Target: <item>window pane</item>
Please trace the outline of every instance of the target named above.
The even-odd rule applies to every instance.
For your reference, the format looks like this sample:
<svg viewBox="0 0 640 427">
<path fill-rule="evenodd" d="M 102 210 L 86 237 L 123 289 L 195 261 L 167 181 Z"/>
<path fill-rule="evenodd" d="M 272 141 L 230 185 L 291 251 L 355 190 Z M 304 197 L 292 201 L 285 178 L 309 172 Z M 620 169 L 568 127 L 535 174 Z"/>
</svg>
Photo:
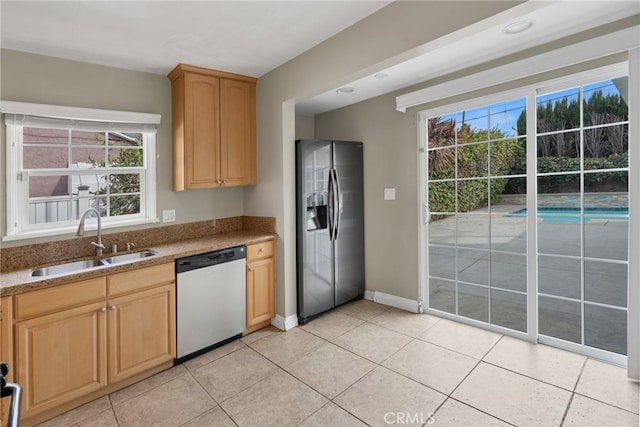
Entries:
<svg viewBox="0 0 640 427">
<path fill-rule="evenodd" d="M 455 147 L 443 147 L 445 148 L 434 149 L 430 149 L 428 155 L 428 177 L 430 180 L 443 179 L 455 179 L 455 161 L 456 151 Z"/>
<path fill-rule="evenodd" d="M 527 267 L 526 256 L 521 255 L 509 254 L 491 252 L 491 277 L 490 286 L 493 288 L 499 288 L 523 292 L 527 291 L 526 286 L 527 282 L 526 265 Z"/>
<path fill-rule="evenodd" d="M 68 147 L 34 146 L 25 147 L 23 149 L 23 165 L 24 169 L 44 169 L 67 168 L 69 163 Z"/>
<path fill-rule="evenodd" d="M 502 291 L 491 289 L 491 323 L 497 325 L 505 327 L 519 331 L 526 332 L 527 312 L 526 295 Z"/>
<path fill-rule="evenodd" d="M 99 132 L 83 131 L 71 130 L 72 145 L 96 146 L 105 147 L 105 132 Z"/>
<path fill-rule="evenodd" d="M 29 224 L 43 224 L 67 221 L 75 219 L 72 210 L 74 203 L 67 198 L 48 199 L 35 200 L 29 201 Z"/>
<path fill-rule="evenodd" d="M 129 196 L 114 196 L 109 198 L 109 215 L 112 216 L 125 215 L 132 214 L 136 214 L 140 213 L 140 195 L 131 195 Z"/>
<path fill-rule="evenodd" d="M 463 284 L 458 284 L 458 315 L 485 322 L 489 322 L 488 313 L 489 309 L 488 300 L 488 288 L 476 286 L 472 286 Z"/>
<path fill-rule="evenodd" d="M 586 222 L 584 228 L 584 249 L 586 257 L 627 261 L 628 259 L 628 219 L 612 220 L 600 219 L 589 219 L 589 217 L 584 217 Z"/>
<path fill-rule="evenodd" d="M 492 142 L 490 147 L 491 151 L 490 158 L 490 175 L 494 176 L 526 174 L 526 140 L 522 138 L 520 139 L 512 139 L 501 141 Z"/>
<path fill-rule="evenodd" d="M 537 133 L 543 133 L 566 129 L 572 129 L 580 126 L 580 117 L 579 88 L 574 88 L 537 97 Z"/>
<path fill-rule="evenodd" d="M 109 177 L 109 184 L 110 182 L 109 191 L 110 194 L 128 193 L 140 193 L 140 178 L 139 174 L 110 174 Z"/>
<path fill-rule="evenodd" d="M 580 174 L 567 174 L 559 175 L 538 176 L 538 195 L 537 200 L 538 208 L 567 208 L 578 209 L 581 207 L 580 202 Z"/>
<path fill-rule="evenodd" d="M 628 120 L 628 108 L 624 98 L 627 94 L 619 92 L 618 87 L 624 88 L 628 88 L 628 77 L 619 78 L 618 86 L 611 80 L 604 81 L 585 86 L 583 91 L 584 101 L 584 120 L 585 126 L 591 126 L 603 124 L 620 122 Z"/>
<path fill-rule="evenodd" d="M 456 308 L 456 289 L 455 282 L 431 278 L 429 281 L 429 307 L 438 310 L 455 314 Z"/>
<path fill-rule="evenodd" d="M 626 264 L 617 264 L 604 262 L 585 260 L 585 300 L 587 301 L 617 306 L 623 308 L 627 308 L 627 274 L 628 268 Z"/>
<path fill-rule="evenodd" d="M 459 214 L 457 218 L 457 223 L 458 245 L 470 248 L 483 249 L 488 249 L 489 245 L 489 215 L 469 215 Z"/>
<path fill-rule="evenodd" d="M 475 144 L 458 147 L 458 161 L 457 165 L 458 171 L 458 178 L 484 177 L 488 176 L 488 143 L 483 143 L 481 144 Z"/>
<path fill-rule="evenodd" d="M 587 303 L 584 308 L 585 312 L 585 344 L 590 346 L 625 355 L 627 354 L 627 311 L 613 308 L 592 305 Z"/>
<path fill-rule="evenodd" d="M 458 280 L 470 283 L 488 286 L 488 277 L 489 273 L 488 268 L 488 251 L 465 249 L 458 249 Z"/>
<path fill-rule="evenodd" d="M 63 145 L 68 145 L 69 139 L 69 131 L 62 129 L 55 129 L 37 128 L 23 127 L 23 144 L 28 145 L 26 144 L 42 145 L 46 144 Z"/>
<path fill-rule="evenodd" d="M 603 127 L 590 128 L 584 130 L 584 143 L 585 169 L 595 169 L 618 168 L 628 167 L 628 125 L 615 125 Z"/>
<path fill-rule="evenodd" d="M 431 212 L 450 212 L 452 213 L 456 211 L 456 200 L 455 181 L 442 181 L 440 182 L 431 182 L 428 184 L 429 200 L 429 204 Z"/>
<path fill-rule="evenodd" d="M 106 152 L 104 147 L 96 147 L 92 148 L 90 147 L 72 146 L 72 161 L 73 165 L 72 167 L 81 169 L 100 168 L 105 166 L 105 154 Z"/>
<path fill-rule="evenodd" d="M 116 132 L 107 133 L 109 146 L 119 146 L 138 147 L 142 147 L 143 139 L 143 134 L 139 133 L 128 133 Z"/>
<path fill-rule="evenodd" d="M 538 329 L 540 334 L 549 336 L 581 344 L 581 303 L 542 296 L 539 296 L 538 301 L 539 318 L 538 321 Z"/>
<path fill-rule="evenodd" d="M 471 109 L 458 113 L 456 117 L 457 143 L 459 144 L 463 144 L 471 142 L 488 141 L 489 139 L 488 107 L 479 107 L 481 108 Z"/>
<path fill-rule="evenodd" d="M 578 259 L 571 259 L 546 256 L 538 256 L 538 291 L 545 294 L 559 296 L 581 300 L 581 261 Z"/>
<path fill-rule="evenodd" d="M 109 167 L 139 167 L 143 166 L 143 156 L 142 149 L 116 148 L 109 148 Z"/>
<path fill-rule="evenodd" d="M 561 172 L 575 171 L 580 170 L 580 145 L 579 132 L 562 132 L 537 137 L 537 168 L 538 173 Z"/>
<path fill-rule="evenodd" d="M 526 98 L 522 98 L 490 105 L 490 121 L 489 125 L 491 130 L 491 138 L 496 139 L 500 137 L 508 137 L 526 134 Z"/>
<path fill-rule="evenodd" d="M 458 181 L 457 202 L 457 212 L 463 212 L 473 211 L 476 212 L 487 212 L 488 208 L 488 179 L 479 179 L 477 180 L 470 180 Z"/>
<path fill-rule="evenodd" d="M 64 196 L 69 195 L 68 176 L 34 176 L 29 178 L 29 198 L 38 197 Z"/>
<path fill-rule="evenodd" d="M 436 216 L 432 215 L 432 220 L 429 226 L 429 244 L 454 245 L 456 244 L 456 219 L 455 215 L 438 215 Z"/>
<path fill-rule="evenodd" d="M 456 251 L 454 247 L 439 247 L 429 246 L 429 276 L 433 276 L 446 279 L 455 280 L 455 261 Z"/>
</svg>

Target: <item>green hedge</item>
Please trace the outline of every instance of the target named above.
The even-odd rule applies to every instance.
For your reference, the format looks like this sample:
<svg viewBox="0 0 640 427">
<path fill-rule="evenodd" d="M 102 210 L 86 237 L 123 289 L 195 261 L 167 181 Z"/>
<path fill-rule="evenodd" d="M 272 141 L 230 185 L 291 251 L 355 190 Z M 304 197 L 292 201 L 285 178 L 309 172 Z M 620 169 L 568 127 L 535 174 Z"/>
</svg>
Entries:
<svg viewBox="0 0 640 427">
<path fill-rule="evenodd" d="M 489 184 L 487 167 L 488 143 L 458 146 L 457 158 L 458 164 L 458 178 L 479 178 L 475 179 L 458 181 L 458 190 L 457 194 L 458 212 L 466 212 L 487 205 L 490 197 L 492 202 L 496 202 L 501 194 L 505 191 L 508 180 L 499 178 L 491 180 L 490 189 Z M 513 170 L 521 169 L 524 157 L 522 143 L 515 140 L 500 141 L 491 144 L 491 175 L 498 176 L 511 174 Z M 429 203 L 432 212 L 455 212 L 456 202 L 455 184 L 449 180 L 429 183 Z M 431 173 L 431 179 L 446 179 L 454 177 L 454 163 Z"/>
</svg>

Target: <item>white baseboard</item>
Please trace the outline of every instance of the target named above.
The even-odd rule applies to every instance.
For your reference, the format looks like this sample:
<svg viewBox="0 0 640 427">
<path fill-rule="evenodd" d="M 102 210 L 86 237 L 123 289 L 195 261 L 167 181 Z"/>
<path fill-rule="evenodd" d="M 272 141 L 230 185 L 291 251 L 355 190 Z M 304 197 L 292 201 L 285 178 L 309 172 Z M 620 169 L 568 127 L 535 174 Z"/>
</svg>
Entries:
<svg viewBox="0 0 640 427">
<path fill-rule="evenodd" d="M 284 331 L 290 330 L 298 325 L 298 321 L 297 314 L 296 314 L 285 317 L 278 315 L 274 316 L 271 321 L 271 324 L 277 328 Z"/>
<path fill-rule="evenodd" d="M 403 310 L 415 313 L 421 313 L 421 304 L 418 300 L 413 300 L 377 291 L 365 291 L 364 298 L 379 303 Z"/>
</svg>

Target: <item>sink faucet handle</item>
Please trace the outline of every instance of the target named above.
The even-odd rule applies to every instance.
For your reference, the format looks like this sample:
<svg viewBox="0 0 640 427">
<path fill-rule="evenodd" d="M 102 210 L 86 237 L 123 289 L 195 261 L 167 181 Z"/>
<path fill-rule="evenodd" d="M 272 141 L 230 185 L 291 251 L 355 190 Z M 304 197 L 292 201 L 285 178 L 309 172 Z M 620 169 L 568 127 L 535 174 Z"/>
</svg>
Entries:
<svg viewBox="0 0 640 427">
<path fill-rule="evenodd" d="M 103 252 L 104 248 L 105 250 L 105 245 L 100 242 L 91 242 L 91 245 L 95 246 L 97 249 L 97 256 L 102 256 Z"/>
<path fill-rule="evenodd" d="M 129 251 L 134 247 L 137 246 L 132 242 L 127 242 L 126 245 L 126 250 Z"/>
</svg>

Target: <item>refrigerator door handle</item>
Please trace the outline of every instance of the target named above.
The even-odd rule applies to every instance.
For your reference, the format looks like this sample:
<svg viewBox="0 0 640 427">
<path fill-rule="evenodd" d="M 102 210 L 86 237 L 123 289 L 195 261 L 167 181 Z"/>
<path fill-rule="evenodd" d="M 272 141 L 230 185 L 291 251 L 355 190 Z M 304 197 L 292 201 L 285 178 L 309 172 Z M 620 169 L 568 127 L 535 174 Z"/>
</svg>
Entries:
<svg viewBox="0 0 640 427">
<path fill-rule="evenodd" d="M 335 227 L 336 222 L 335 219 L 336 215 L 335 213 L 337 205 L 336 200 L 336 191 L 334 178 L 333 173 L 333 169 L 329 169 L 328 182 L 328 213 L 329 233 L 329 237 L 330 241 L 334 241 Z"/>
<path fill-rule="evenodd" d="M 342 199 L 342 193 L 340 185 L 340 181 L 337 170 L 333 169 L 336 188 L 336 201 L 337 203 L 334 215 L 335 215 L 336 220 L 335 235 L 334 240 L 337 240 L 339 236 L 341 221 L 341 217 L 343 209 L 342 204 L 343 200 Z"/>
</svg>

